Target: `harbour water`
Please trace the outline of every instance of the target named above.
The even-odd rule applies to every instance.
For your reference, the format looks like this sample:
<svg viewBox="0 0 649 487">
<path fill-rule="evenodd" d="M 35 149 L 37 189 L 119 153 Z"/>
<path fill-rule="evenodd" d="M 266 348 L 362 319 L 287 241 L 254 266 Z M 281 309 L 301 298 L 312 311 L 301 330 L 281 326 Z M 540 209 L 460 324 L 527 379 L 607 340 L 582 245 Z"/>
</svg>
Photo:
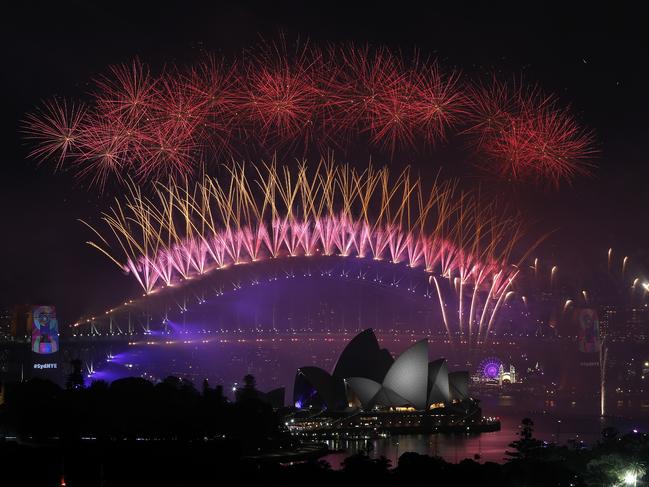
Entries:
<svg viewBox="0 0 649 487">
<path fill-rule="evenodd" d="M 530 417 L 534 422 L 534 437 L 545 441 L 565 444 L 572 440 L 582 443 L 586 446 L 594 445 L 601 437 L 601 431 L 604 427 L 611 426 L 618 428 L 621 432 L 627 432 L 633 429 L 644 432 L 649 431 L 649 421 L 634 422 L 621 418 L 600 418 L 596 416 L 559 416 L 547 413 L 528 411 L 513 412 L 508 410 L 501 418 L 501 431 L 469 435 L 456 434 L 452 435 L 441 434 L 419 435 L 395 435 L 389 437 L 364 441 L 328 442 L 330 448 L 337 451 L 322 458 L 331 464 L 332 468 L 340 468 L 341 463 L 348 455 L 363 450 L 372 458 L 386 457 L 394 467 L 400 455 L 409 451 L 434 456 L 439 456 L 450 462 L 458 462 L 466 458 L 473 459 L 480 462 L 492 462 L 501 463 L 507 460 L 506 451 L 511 450 L 508 445 L 517 438 L 521 421 L 525 417 Z"/>
<path fill-rule="evenodd" d="M 261 334 L 252 337 L 238 334 L 197 334 L 184 337 L 152 337 L 95 348 L 94 354 L 95 372 L 91 379 L 114 380 L 120 377 L 138 375 L 156 381 L 170 375 L 186 378 L 199 386 L 205 377 L 213 385 L 222 384 L 227 394 L 247 374 L 254 374 L 259 390 L 266 391 L 279 387 L 286 386 L 286 404 L 292 403 L 292 383 L 298 366 L 313 365 L 332 371 L 341 351 L 357 331 L 346 333 Z M 636 429 L 643 432 L 649 431 L 649 410 L 636 403 L 632 408 L 609 397 L 609 418 L 599 418 L 599 402 L 597 394 L 568 395 L 560 393 L 530 394 L 523 389 L 496 389 L 489 391 L 474 391 L 480 400 L 484 416 L 500 417 L 501 431 L 476 435 L 424 435 L 394 436 L 366 441 L 329 444 L 333 450 L 343 449 L 324 458 L 335 468 L 351 453 L 361 450 L 368 451 L 372 457 L 386 456 L 394 465 L 400 454 L 407 451 L 440 456 L 449 461 L 459 461 L 465 458 L 496 462 L 504 462 L 509 444 L 516 439 L 522 418 L 529 417 L 535 422 L 535 437 L 548 442 L 567 443 L 570 439 L 591 446 L 598 440 L 604 427 L 612 425 L 624 433 Z M 498 355 L 507 363 L 514 363 L 519 371 L 541 362 L 545 371 L 544 380 L 551 389 L 561 379 L 560 367 L 570 370 L 571 364 L 562 365 L 561 358 L 569 355 L 560 347 L 569 347 L 571 343 L 541 344 L 531 340 L 501 344 L 475 354 L 469 366 L 467 358 L 439 340 L 431 340 L 429 348 L 429 358 L 446 357 L 452 370 L 469 369 L 473 372 L 481 358 Z M 402 334 L 379 334 L 380 344 L 396 355 L 427 334 Z M 553 347 L 552 360 L 547 360 L 549 347 Z M 637 421 L 627 421 L 626 417 L 645 418 Z"/>
</svg>

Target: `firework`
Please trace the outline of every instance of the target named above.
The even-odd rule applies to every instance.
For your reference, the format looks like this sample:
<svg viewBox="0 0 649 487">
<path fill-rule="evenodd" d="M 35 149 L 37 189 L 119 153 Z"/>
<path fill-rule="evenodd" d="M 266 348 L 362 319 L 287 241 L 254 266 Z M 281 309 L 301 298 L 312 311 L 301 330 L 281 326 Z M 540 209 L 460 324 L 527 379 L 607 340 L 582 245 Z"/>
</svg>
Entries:
<svg viewBox="0 0 649 487">
<path fill-rule="evenodd" d="M 471 135 L 481 154 L 486 156 L 494 173 L 506 179 L 543 181 L 555 185 L 588 172 L 590 157 L 594 154 L 592 134 L 581 127 L 568 110 L 551 97 L 543 96 L 539 91 L 497 82 L 472 88 L 454 71 L 444 71 L 436 61 L 410 60 L 383 47 L 332 46 L 324 51 L 305 45 L 291 50 L 284 42 L 258 50 L 231 64 L 212 58 L 185 69 L 171 66 L 162 73 L 154 73 L 139 60 L 110 68 L 108 74 L 97 79 L 88 106 L 55 100 L 45 104 L 41 110 L 27 116 L 23 127 L 27 138 L 35 145 L 30 155 L 40 160 L 53 160 L 58 169 L 70 169 L 100 187 L 109 179 L 131 177 L 145 182 L 164 175 L 188 176 L 212 162 L 246 153 L 268 155 L 279 149 L 320 149 L 344 149 L 358 140 L 395 156 L 398 150 L 435 146 L 456 132 Z"/>
<path fill-rule="evenodd" d="M 69 104 L 65 101 L 54 100 L 46 102 L 41 110 L 32 114 L 28 114 L 23 124 L 23 130 L 27 139 L 34 142 L 35 146 L 29 156 L 43 161 L 52 159 L 56 160 L 56 167 L 60 168 L 69 155 L 73 154 L 85 127 L 85 108 L 81 105 Z"/>
<path fill-rule="evenodd" d="M 556 281 L 556 274 L 558 271 L 558 266 L 554 265 L 551 269 L 550 278 L 550 289 L 553 289 L 554 286 Z"/>
<path fill-rule="evenodd" d="M 416 91 L 413 109 L 413 115 L 415 126 L 423 132 L 426 141 L 433 145 L 440 141 L 446 140 L 448 131 L 464 122 L 468 114 L 467 99 L 461 88 L 459 74 L 454 72 L 445 73 L 437 63 L 432 63 L 419 71 L 416 80 Z"/>
<path fill-rule="evenodd" d="M 115 119 L 120 119 L 128 126 L 136 125 L 146 117 L 156 104 L 157 86 L 158 80 L 152 75 L 147 67 L 136 58 L 131 64 L 116 65 L 109 68 L 109 74 L 101 77 L 96 80 L 97 89 L 93 94 L 97 108 L 106 116 Z"/>
<path fill-rule="evenodd" d="M 555 186 L 590 172 L 590 160 L 595 153 L 593 133 L 580 126 L 568 109 L 561 106 L 554 97 L 544 95 L 537 89 L 527 89 L 520 86 L 512 86 L 493 80 L 490 85 L 480 85 L 470 90 L 470 97 L 472 126 L 465 132 L 473 135 L 475 146 L 493 162 L 490 167 L 498 177 L 517 180 L 543 181 Z"/>
<path fill-rule="evenodd" d="M 322 66 L 321 56 L 317 51 L 309 49 L 305 46 L 298 47 L 297 52 L 289 54 L 285 43 L 263 50 L 261 54 L 252 56 L 252 61 L 246 65 L 245 83 L 241 97 L 241 108 L 252 126 L 259 142 L 273 146 L 278 143 L 300 139 L 307 145 L 320 115 L 322 92 L 322 84 L 320 77 Z"/>
<path fill-rule="evenodd" d="M 453 182 L 437 182 L 427 189 L 406 170 L 394 177 L 384 168 L 359 171 L 322 160 L 314 171 L 304 163 L 297 168 L 278 167 L 274 164 L 249 167 L 232 165 L 226 178 L 206 178 L 195 184 L 183 181 L 156 185 L 154 198 L 146 197 L 137 185 L 129 183 L 130 195 L 103 216 L 104 230 L 93 228 L 98 239 L 90 243 L 136 279 L 147 295 L 168 287 L 182 286 L 184 282 L 232 265 L 240 265 L 266 259 L 324 255 L 382 260 L 427 271 L 437 290 L 439 306 L 449 337 L 471 343 L 484 341 L 493 327 L 498 311 L 511 294 L 511 287 L 519 271 L 508 263 L 512 250 L 521 236 L 521 224 L 514 218 L 499 218 L 495 206 L 482 207 L 470 195 L 458 194 Z M 453 297 L 445 296 L 439 287 L 442 281 L 455 292 Z M 447 307 L 454 302 L 457 309 L 452 314 Z"/>
</svg>

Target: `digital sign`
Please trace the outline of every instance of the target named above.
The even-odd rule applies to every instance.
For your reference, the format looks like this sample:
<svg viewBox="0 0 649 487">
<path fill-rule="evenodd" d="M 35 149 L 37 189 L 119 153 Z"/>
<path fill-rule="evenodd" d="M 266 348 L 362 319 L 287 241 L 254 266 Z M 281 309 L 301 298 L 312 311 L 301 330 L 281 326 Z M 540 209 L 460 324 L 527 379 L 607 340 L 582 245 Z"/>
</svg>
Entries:
<svg viewBox="0 0 649 487">
<path fill-rule="evenodd" d="M 32 352 L 39 354 L 51 354 L 59 351 L 59 337 L 58 324 L 55 307 L 51 306 L 36 306 L 32 308 L 31 319 L 31 325 L 32 329 L 31 338 L 31 344 Z"/>
<path fill-rule="evenodd" d="M 600 352 L 599 322 L 597 312 L 593 309 L 588 308 L 578 309 L 577 316 L 578 320 L 579 344 L 579 352 L 590 353 Z"/>
</svg>

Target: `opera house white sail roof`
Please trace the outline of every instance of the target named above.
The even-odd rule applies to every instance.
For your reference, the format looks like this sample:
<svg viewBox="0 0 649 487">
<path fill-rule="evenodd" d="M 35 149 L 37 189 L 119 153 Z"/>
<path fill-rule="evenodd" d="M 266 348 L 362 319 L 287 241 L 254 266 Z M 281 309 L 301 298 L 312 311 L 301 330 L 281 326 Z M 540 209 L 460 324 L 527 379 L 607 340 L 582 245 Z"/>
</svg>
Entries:
<svg viewBox="0 0 649 487">
<path fill-rule="evenodd" d="M 367 329 L 355 337 L 342 352 L 332 375 L 317 367 L 301 367 L 297 372 L 294 388 L 294 405 L 299 408 L 307 407 L 334 410 L 342 410 L 355 403 L 366 411 L 378 407 L 411 407 L 421 411 L 427 409 L 433 404 L 454 402 L 468 398 L 468 372 L 454 372 L 449 374 L 446 360 L 442 358 L 429 363 L 427 339 L 420 340 L 406 350 L 394 362 L 388 351 L 380 348 L 376 337 L 371 329 Z"/>
</svg>

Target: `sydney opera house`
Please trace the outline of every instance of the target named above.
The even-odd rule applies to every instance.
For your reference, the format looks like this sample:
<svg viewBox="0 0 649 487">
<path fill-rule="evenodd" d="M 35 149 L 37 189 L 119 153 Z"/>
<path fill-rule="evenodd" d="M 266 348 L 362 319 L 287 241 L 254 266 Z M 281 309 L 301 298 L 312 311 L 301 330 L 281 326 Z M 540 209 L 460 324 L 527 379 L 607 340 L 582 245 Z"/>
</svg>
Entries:
<svg viewBox="0 0 649 487">
<path fill-rule="evenodd" d="M 294 406 L 299 409 L 305 408 L 330 411 L 357 410 L 432 410 L 468 399 L 468 389 L 469 373 L 464 371 L 449 373 L 445 358 L 429 362 L 427 339 L 418 341 L 404 352 L 395 360 L 387 350 L 381 348 L 372 329 L 367 329 L 352 339 L 342 352 L 331 374 L 318 367 L 302 367 L 297 371 L 294 387 Z"/>
<path fill-rule="evenodd" d="M 427 339 L 420 340 L 407 349 L 395 360 L 387 350 L 381 348 L 373 331 L 368 328 L 351 340 L 339 357 L 332 373 L 313 366 L 298 368 L 294 385 L 294 404 L 296 411 L 286 423 L 289 429 L 297 434 L 346 436 L 359 434 L 391 432 L 413 433 L 432 432 L 469 432 L 492 431 L 501 428 L 497 418 L 484 418 L 478 401 L 468 395 L 469 372 L 465 371 L 449 372 L 446 360 L 440 359 L 429 362 Z"/>
</svg>

